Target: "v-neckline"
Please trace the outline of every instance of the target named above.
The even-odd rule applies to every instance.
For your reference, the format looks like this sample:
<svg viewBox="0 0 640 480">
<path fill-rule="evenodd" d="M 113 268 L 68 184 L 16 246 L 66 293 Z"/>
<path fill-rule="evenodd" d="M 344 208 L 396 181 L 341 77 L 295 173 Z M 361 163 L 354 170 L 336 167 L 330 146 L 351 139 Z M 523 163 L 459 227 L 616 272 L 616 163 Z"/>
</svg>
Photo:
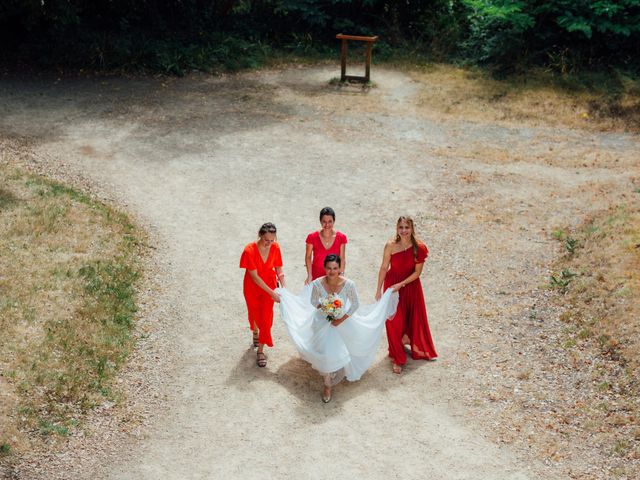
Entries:
<svg viewBox="0 0 640 480">
<path fill-rule="evenodd" d="M 271 244 L 269 247 L 266 258 L 263 258 L 261 252 L 260 253 L 260 248 L 257 242 L 256 241 L 256 245 L 259 256 L 263 264 L 266 264 L 270 254 L 271 246 Z"/>
<path fill-rule="evenodd" d="M 323 289 L 327 295 L 332 295 L 330 294 L 338 295 L 343 291 L 346 286 L 348 280 L 345 280 L 344 284 L 342 286 L 339 291 L 335 292 L 329 292 L 323 283 L 321 279 L 319 282 Z"/>
<path fill-rule="evenodd" d="M 321 243 L 321 244 L 325 250 L 325 251 L 329 251 L 335 243 L 337 240 L 337 232 L 336 230 L 335 235 L 332 242 L 329 246 L 330 247 L 326 247 L 322 239 L 322 236 L 318 230 L 318 236 Z"/>
</svg>

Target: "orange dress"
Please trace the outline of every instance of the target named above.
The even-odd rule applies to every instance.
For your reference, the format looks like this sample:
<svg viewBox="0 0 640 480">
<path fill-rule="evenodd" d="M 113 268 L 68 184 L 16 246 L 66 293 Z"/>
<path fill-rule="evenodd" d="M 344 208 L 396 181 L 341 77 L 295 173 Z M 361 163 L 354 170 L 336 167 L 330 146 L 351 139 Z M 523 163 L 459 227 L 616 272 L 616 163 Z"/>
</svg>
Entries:
<svg viewBox="0 0 640 480">
<path fill-rule="evenodd" d="M 240 268 L 246 268 L 243 285 L 243 291 L 248 311 L 248 321 L 252 330 L 259 329 L 259 342 L 272 348 L 273 344 L 271 330 L 273 322 L 273 308 L 274 302 L 270 295 L 257 285 L 251 277 L 249 271 L 256 270 L 259 277 L 264 281 L 266 285 L 273 289 L 277 288 L 277 280 L 275 267 L 281 267 L 283 264 L 279 245 L 275 242 L 271 245 L 266 262 L 262 259 L 256 242 L 252 242 L 245 246 L 240 261 Z"/>
</svg>

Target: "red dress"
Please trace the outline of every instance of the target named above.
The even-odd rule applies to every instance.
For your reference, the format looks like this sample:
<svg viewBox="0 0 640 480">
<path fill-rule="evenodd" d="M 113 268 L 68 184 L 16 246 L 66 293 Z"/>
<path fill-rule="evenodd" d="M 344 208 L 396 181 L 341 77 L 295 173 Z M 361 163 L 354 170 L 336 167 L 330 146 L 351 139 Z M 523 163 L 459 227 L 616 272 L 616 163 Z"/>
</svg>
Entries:
<svg viewBox="0 0 640 480">
<path fill-rule="evenodd" d="M 327 249 L 323 244 L 318 231 L 308 234 L 306 241 L 306 244 L 312 245 L 313 249 L 312 258 L 312 280 L 325 275 L 324 262 L 327 255 L 331 254 L 340 255 L 340 246 L 348 243 L 346 235 L 338 231 L 337 230 L 333 244 Z"/>
<path fill-rule="evenodd" d="M 266 262 L 262 259 L 256 242 L 252 242 L 245 247 L 240 260 L 240 268 L 246 268 L 243 285 L 243 292 L 247 306 L 249 323 L 252 330 L 257 326 L 259 333 L 259 342 L 271 347 L 273 346 L 271 331 L 273 320 L 273 309 L 274 301 L 271 296 L 256 284 L 249 274 L 249 270 L 256 270 L 259 277 L 264 281 L 266 285 L 273 289 L 277 288 L 277 280 L 275 268 L 283 265 L 279 244 L 275 242 L 271 245 Z"/>
<path fill-rule="evenodd" d="M 411 341 L 411 355 L 413 359 L 433 359 L 437 356 L 430 332 L 420 277 L 399 290 L 399 302 L 395 316 L 386 322 L 386 327 L 389 346 L 389 355 L 397 365 L 402 365 L 406 364 L 406 353 L 401 339 L 405 333 Z M 386 274 L 384 282 L 384 290 L 397 283 L 401 282 L 412 274 L 415 270 L 415 265 L 424 262 L 428 254 L 427 246 L 420 243 L 418 246 L 417 259 L 414 259 L 413 247 L 391 255 L 390 267 Z"/>
</svg>

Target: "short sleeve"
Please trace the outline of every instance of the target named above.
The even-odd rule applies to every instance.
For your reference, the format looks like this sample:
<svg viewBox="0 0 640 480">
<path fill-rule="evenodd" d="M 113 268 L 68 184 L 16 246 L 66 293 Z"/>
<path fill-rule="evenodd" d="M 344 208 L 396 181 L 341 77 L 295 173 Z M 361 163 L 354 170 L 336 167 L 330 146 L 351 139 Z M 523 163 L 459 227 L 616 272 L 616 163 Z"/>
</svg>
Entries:
<svg viewBox="0 0 640 480">
<path fill-rule="evenodd" d="M 318 232 L 313 232 L 309 234 L 306 239 L 306 244 L 309 244 L 313 246 L 315 245 L 314 238 L 314 237 L 317 233 Z"/>
<path fill-rule="evenodd" d="M 347 244 L 348 242 L 347 236 L 343 233 L 341 232 L 337 232 L 337 239 L 339 240 L 339 244 Z"/>
<path fill-rule="evenodd" d="M 417 258 L 416 263 L 424 263 L 428 255 L 428 250 L 425 244 L 420 243 L 418 246 Z"/>
<path fill-rule="evenodd" d="M 257 268 L 255 260 L 254 249 L 252 244 L 250 244 L 245 247 L 240 260 L 240 267 L 249 270 L 256 270 Z"/>
<path fill-rule="evenodd" d="M 276 267 L 282 267 L 283 263 L 280 249 L 279 244 L 275 243 L 274 243 L 271 248 L 275 248 L 273 262 L 273 266 Z"/>
</svg>

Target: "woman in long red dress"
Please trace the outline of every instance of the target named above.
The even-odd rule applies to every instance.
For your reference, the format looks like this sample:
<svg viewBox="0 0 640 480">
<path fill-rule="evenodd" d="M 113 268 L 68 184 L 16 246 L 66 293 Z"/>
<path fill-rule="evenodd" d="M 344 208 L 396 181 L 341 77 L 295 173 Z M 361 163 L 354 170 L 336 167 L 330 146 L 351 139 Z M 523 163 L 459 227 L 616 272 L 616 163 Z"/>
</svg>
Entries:
<svg viewBox="0 0 640 480">
<path fill-rule="evenodd" d="M 275 291 L 278 282 L 285 288 L 285 279 L 282 267 L 283 265 L 280 248 L 276 240 L 277 229 L 273 223 L 265 223 L 260 227 L 257 240 L 246 245 L 240 258 L 240 267 L 245 269 L 243 288 L 244 297 L 247 305 L 249 325 L 253 333 L 253 344 L 257 349 L 257 366 L 265 367 L 268 359 L 264 353 L 264 346 L 273 347 L 271 332 L 273 321 L 273 308 L 274 302 L 280 302 L 280 297 Z"/>
<path fill-rule="evenodd" d="M 343 275 L 346 267 L 345 251 L 345 247 L 348 242 L 346 235 L 334 229 L 335 217 L 335 211 L 329 207 L 325 207 L 320 212 L 319 217 L 322 229 L 309 234 L 306 240 L 306 246 L 305 263 L 307 270 L 307 277 L 305 281 L 305 286 L 314 280 L 325 275 L 324 261 L 326 257 L 331 254 L 338 255 L 342 260 L 340 275 Z"/>
<path fill-rule="evenodd" d="M 428 251 L 424 243 L 416 239 L 413 218 L 401 215 L 397 222 L 396 236 L 385 245 L 382 263 L 380 268 L 376 293 L 376 301 L 380 298 L 384 290 L 389 288 L 399 292 L 399 302 L 396 315 L 386 322 L 386 327 L 389 346 L 389 355 L 393 362 L 393 372 L 399 374 L 406 362 L 405 344 L 409 343 L 412 359 L 432 360 L 437 357 L 430 331 L 420 277 Z"/>
</svg>

